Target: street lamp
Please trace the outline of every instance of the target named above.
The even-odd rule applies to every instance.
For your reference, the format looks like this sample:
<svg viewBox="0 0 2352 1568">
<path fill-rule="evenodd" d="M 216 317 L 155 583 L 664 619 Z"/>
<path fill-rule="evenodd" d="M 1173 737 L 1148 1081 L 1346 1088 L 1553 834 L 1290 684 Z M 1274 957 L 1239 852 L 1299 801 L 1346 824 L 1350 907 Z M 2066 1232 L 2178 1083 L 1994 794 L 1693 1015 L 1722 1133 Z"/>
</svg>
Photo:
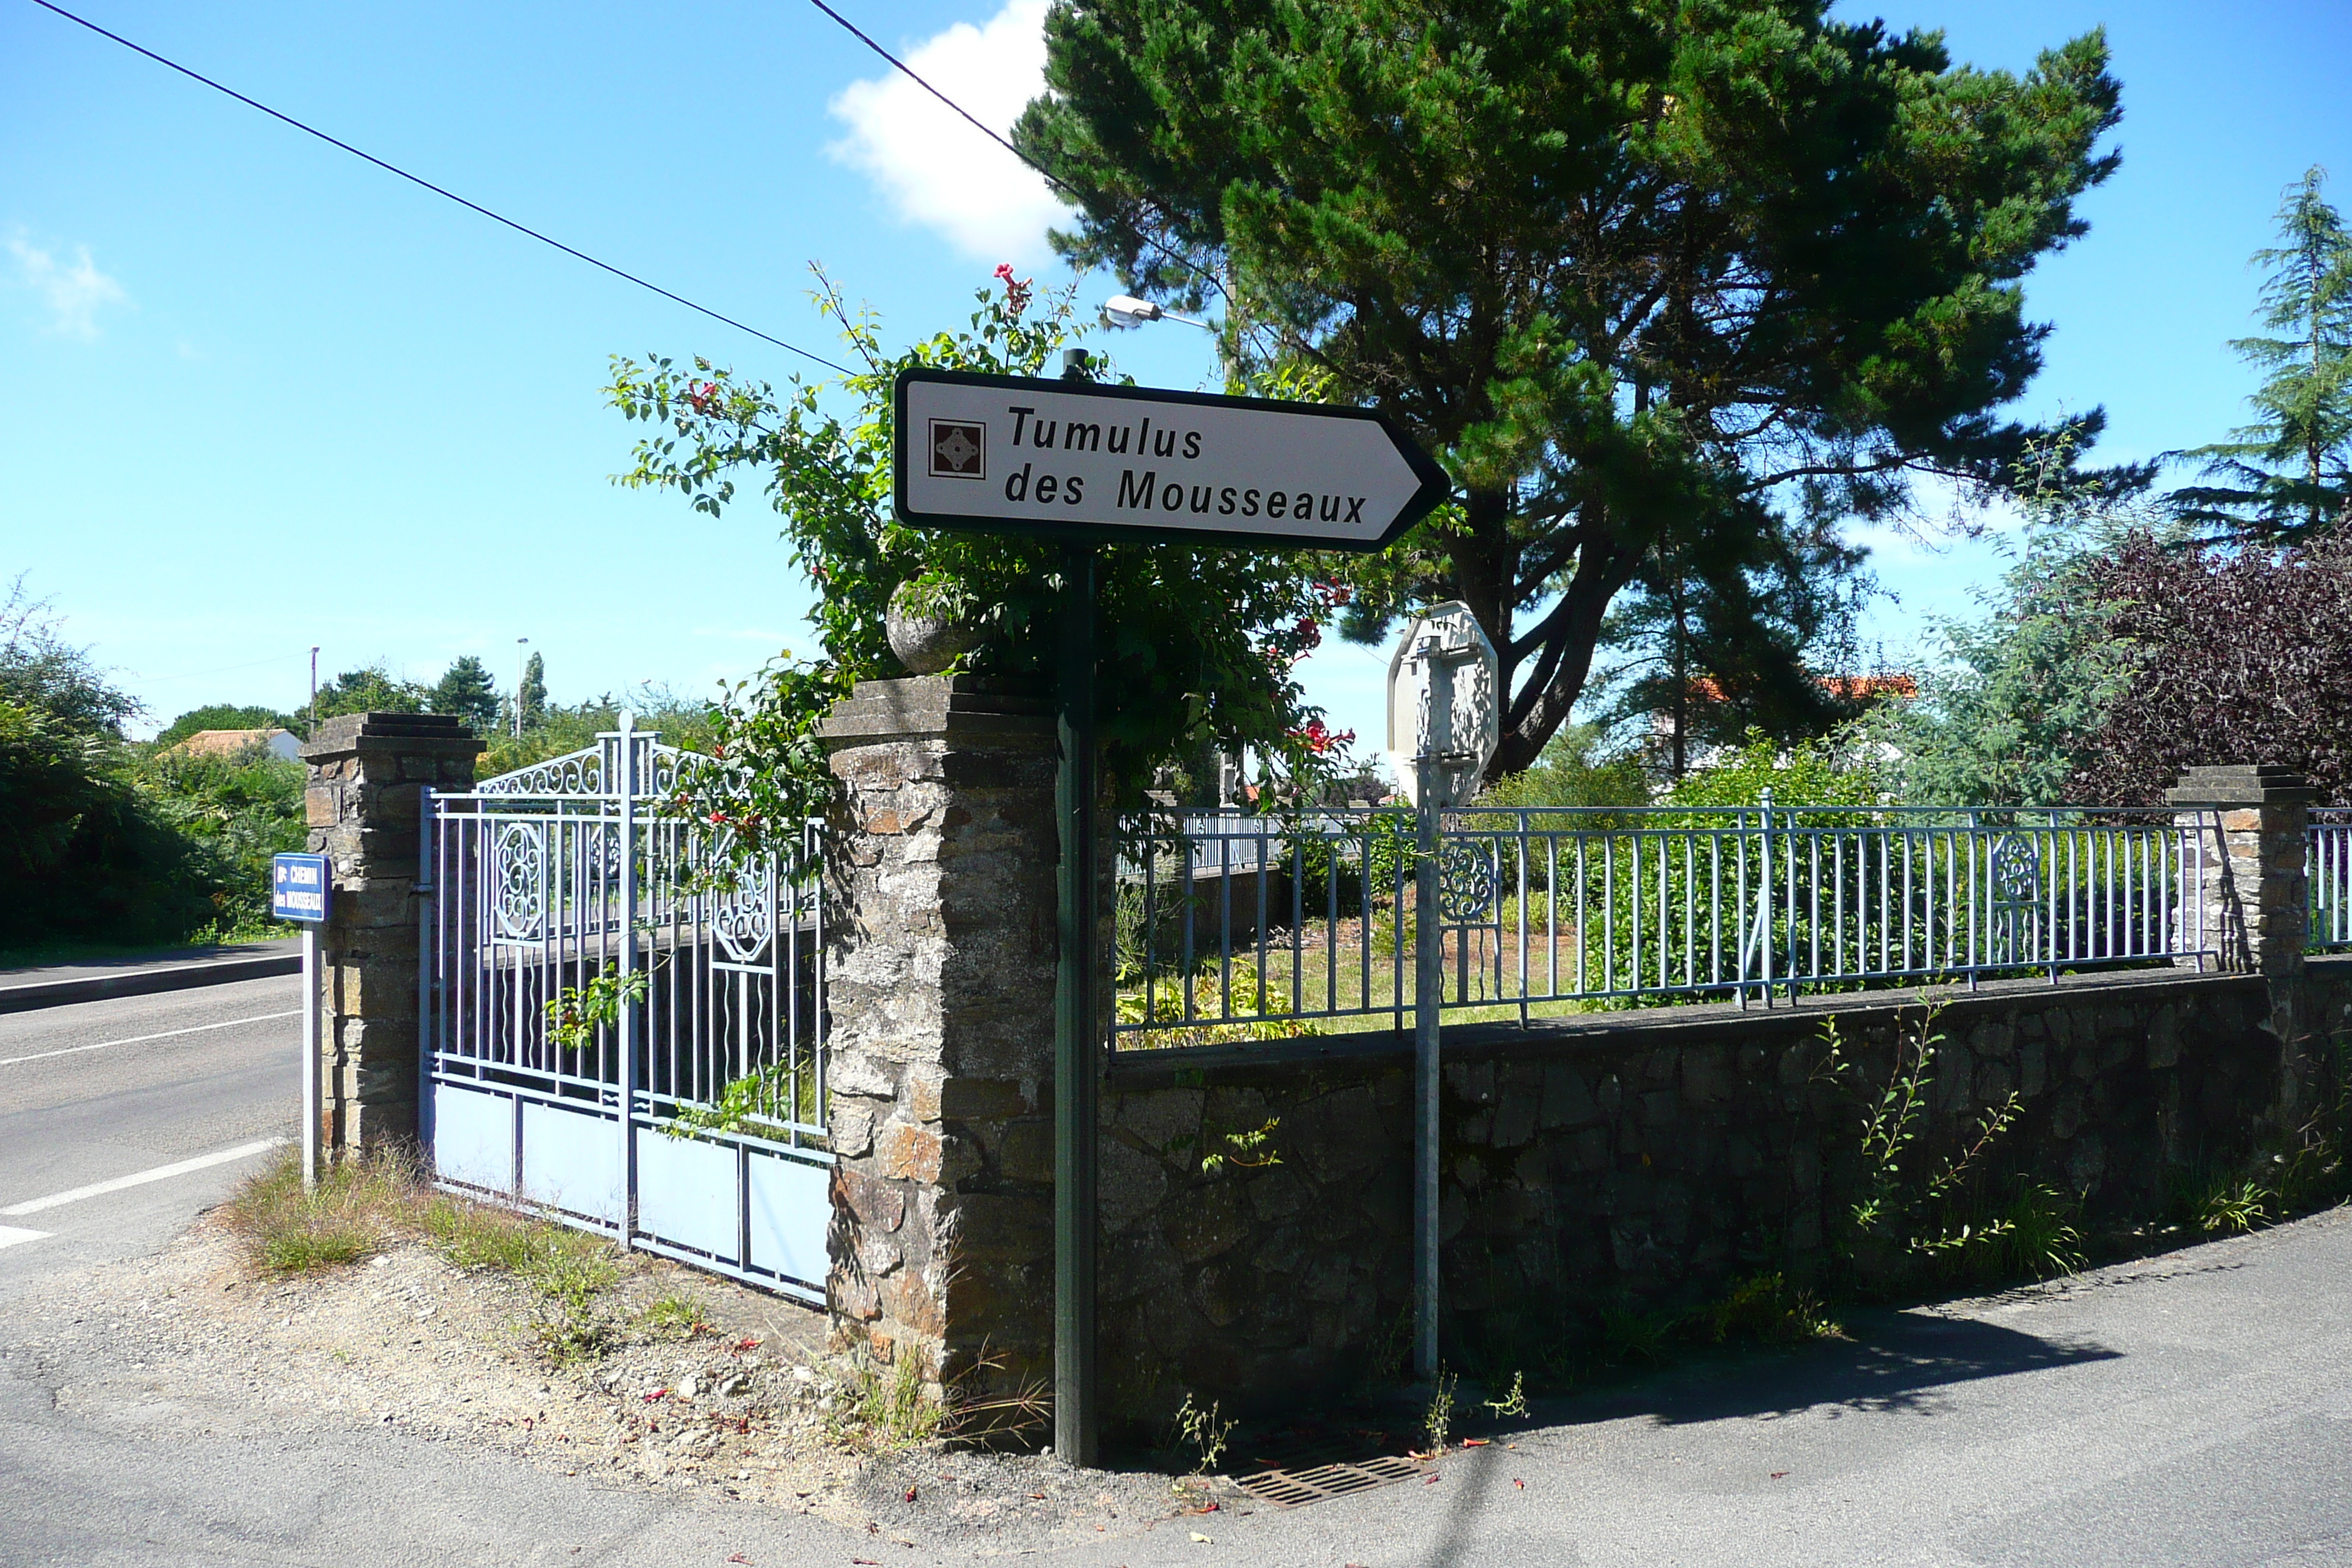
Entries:
<svg viewBox="0 0 2352 1568">
<path fill-rule="evenodd" d="M 1149 322 L 1163 320 L 1175 321 L 1211 331 L 1215 330 L 1210 323 L 1173 314 L 1156 303 L 1121 294 L 1109 300 L 1102 307 L 1103 319 L 1110 325 L 1120 328 L 1132 328 Z"/>
<path fill-rule="evenodd" d="M 514 737 L 520 741 L 523 731 L 523 685 L 526 665 L 523 649 L 528 641 L 527 637 L 520 637 L 516 639 L 518 649 L 518 678 L 515 689 L 514 704 Z"/>
</svg>

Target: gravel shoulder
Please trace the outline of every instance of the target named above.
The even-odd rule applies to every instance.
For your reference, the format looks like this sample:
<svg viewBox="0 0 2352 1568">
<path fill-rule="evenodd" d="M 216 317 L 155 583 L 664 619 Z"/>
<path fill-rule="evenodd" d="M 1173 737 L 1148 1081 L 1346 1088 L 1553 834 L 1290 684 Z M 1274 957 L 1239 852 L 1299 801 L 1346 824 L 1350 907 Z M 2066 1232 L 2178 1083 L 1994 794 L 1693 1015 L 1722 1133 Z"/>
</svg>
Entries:
<svg viewBox="0 0 2352 1568">
<path fill-rule="evenodd" d="M 772 1520 L 801 1515 L 833 1527 L 847 1552 L 860 1543 L 964 1557 L 1041 1552 L 1178 1525 L 1188 1517 L 1253 1506 L 1223 1483 L 1173 1485 L 1164 1474 L 1073 1470 L 1046 1456 L 953 1450 L 933 1442 L 879 1451 L 856 1439 L 854 1369 L 824 1352 L 821 1313 L 647 1256 L 629 1258 L 606 1302 L 617 1342 L 596 1361 L 552 1365 L 533 1344 L 534 1292 L 509 1274 L 458 1269 L 422 1242 L 402 1241 L 360 1263 L 278 1279 L 255 1271 L 239 1240 L 210 1214 L 158 1253 L 56 1278 L 6 1315 L 7 1362 L 47 1391 L 54 1415 L 89 1429 L 169 1442 L 173 1436 L 373 1445 L 387 1456 L 418 1439 L 450 1452 L 515 1460 L 582 1489 L 740 1507 Z M 667 1296 L 692 1300 L 709 1326 L 689 1335 L 656 1332 L 638 1321 L 647 1305 Z M 29 1472 L 14 1484 L 38 1489 L 42 1478 Z"/>
</svg>

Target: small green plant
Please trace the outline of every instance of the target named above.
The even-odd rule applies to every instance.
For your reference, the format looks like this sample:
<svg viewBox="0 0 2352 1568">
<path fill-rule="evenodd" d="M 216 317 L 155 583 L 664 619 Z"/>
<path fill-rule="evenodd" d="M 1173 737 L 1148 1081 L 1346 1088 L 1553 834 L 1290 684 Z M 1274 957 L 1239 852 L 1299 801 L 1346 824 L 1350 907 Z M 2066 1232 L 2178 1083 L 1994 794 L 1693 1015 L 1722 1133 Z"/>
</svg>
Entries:
<svg viewBox="0 0 2352 1568">
<path fill-rule="evenodd" d="M 1601 1346 L 1603 1358 L 1612 1363 L 1651 1363 L 1661 1359 L 1675 1332 L 1682 1324 L 1681 1315 L 1668 1310 L 1649 1311 L 1629 1302 L 1601 1310 Z"/>
<path fill-rule="evenodd" d="M 698 1335 L 714 1331 L 701 1301 L 690 1295 L 674 1292 L 656 1299 L 638 1314 L 638 1323 L 646 1330 L 666 1339 L 690 1340 Z"/>
<path fill-rule="evenodd" d="M 617 1278 L 617 1268 L 604 1247 L 591 1246 L 551 1247 L 528 1278 L 538 1295 L 531 1323 L 532 1338 L 542 1355 L 559 1367 L 600 1360 L 618 1339 L 603 1296 Z"/>
<path fill-rule="evenodd" d="M 610 966 L 583 987 L 566 987 L 545 1005 L 549 1042 L 569 1052 L 592 1047 L 600 1030 L 616 1026 L 623 1005 L 643 1001 L 647 994 L 648 973 L 640 969 L 623 976 Z"/>
<path fill-rule="evenodd" d="M 1740 1281 L 1720 1300 L 1698 1315 L 1697 1323 L 1705 1337 L 1714 1342 L 1746 1342 L 1770 1344 L 1794 1344 L 1842 1333 L 1841 1326 L 1827 1317 L 1811 1291 L 1790 1287 L 1782 1273 L 1763 1272 Z"/>
<path fill-rule="evenodd" d="M 1431 1396 L 1424 1414 L 1424 1428 L 1432 1453 L 1444 1452 L 1447 1447 L 1454 1414 L 1457 1378 L 1440 1367 L 1433 1380 Z"/>
<path fill-rule="evenodd" d="M 814 1059 L 803 1054 L 798 1060 L 772 1064 L 726 1083 L 717 1101 L 709 1105 L 679 1103 L 673 1118 L 659 1124 L 665 1136 L 683 1140 L 697 1132 L 725 1134 L 744 1131 L 779 1133 L 796 1122 L 805 1126 L 817 1121 L 819 1105 Z"/>
<path fill-rule="evenodd" d="M 2045 1184 L 2021 1183 L 2019 1194 L 2000 1217 L 2008 1228 L 2000 1242 L 2003 1271 L 2042 1279 L 2080 1272 L 2086 1261 L 2080 1233 L 2072 1221 L 2074 1206 L 2066 1194 Z"/>
<path fill-rule="evenodd" d="M 2267 1194 L 2261 1184 L 2252 1179 L 2222 1183 L 2207 1193 L 2198 1204 L 2194 1218 L 2197 1227 L 2208 1234 L 2229 1235 L 2247 1233 L 2263 1223 L 2267 1216 L 2264 1203 Z"/>
<path fill-rule="evenodd" d="M 1515 1372 L 1510 1389 L 1502 1399 L 1483 1401 L 1484 1406 L 1497 1418 L 1506 1419 L 1525 1417 L 1528 1411 L 1524 1387 L 1524 1374 L 1520 1372 Z"/>
<path fill-rule="evenodd" d="M 1283 1163 L 1271 1145 L 1271 1140 L 1280 1125 L 1279 1118 L 1269 1118 L 1256 1129 L 1221 1134 L 1223 1148 L 1204 1152 L 1200 1163 L 1200 1170 L 1206 1174 L 1216 1174 L 1228 1165 L 1241 1169 L 1267 1168 Z"/>
<path fill-rule="evenodd" d="M 1203 1410 L 1189 1393 L 1174 1419 L 1180 1442 L 1194 1449 L 1198 1456 L 1194 1474 L 1212 1473 L 1227 1447 L 1238 1421 L 1221 1418 L 1220 1404 L 1214 1400 Z"/>
<path fill-rule="evenodd" d="M 896 1452 L 930 1441 L 944 1430 L 946 1412 L 927 1385 L 919 1362 L 903 1353 L 886 1367 L 861 1354 L 849 1364 L 846 1377 L 837 1383 L 830 1396 L 833 1402 L 828 1426 L 835 1442 L 877 1453 Z"/>
</svg>

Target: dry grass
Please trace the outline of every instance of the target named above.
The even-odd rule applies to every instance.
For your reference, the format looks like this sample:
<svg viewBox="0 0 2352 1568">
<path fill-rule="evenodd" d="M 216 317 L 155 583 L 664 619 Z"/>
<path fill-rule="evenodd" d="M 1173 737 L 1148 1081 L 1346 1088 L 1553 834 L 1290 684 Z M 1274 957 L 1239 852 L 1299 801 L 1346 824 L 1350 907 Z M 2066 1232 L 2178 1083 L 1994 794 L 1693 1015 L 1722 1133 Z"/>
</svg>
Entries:
<svg viewBox="0 0 2352 1568">
<path fill-rule="evenodd" d="M 459 1268 L 509 1273 L 536 1292 L 528 1332 L 547 1359 L 558 1364 L 596 1360 L 615 1342 L 616 1328 L 605 1299 L 620 1274 L 613 1247 L 601 1239 L 560 1225 L 431 1191 L 414 1157 L 398 1154 L 372 1155 L 331 1165 L 310 1193 L 301 1186 L 299 1152 L 290 1149 L 237 1187 L 223 1214 L 258 1271 L 283 1277 L 360 1262 L 402 1238 L 421 1239 Z"/>
<path fill-rule="evenodd" d="M 406 1231 L 419 1185 L 414 1162 L 399 1156 L 375 1156 L 331 1166 L 310 1193 L 301 1188 L 299 1151 L 288 1147 L 269 1165 L 240 1184 L 224 1209 L 226 1223 L 244 1242 L 253 1264 L 264 1272 L 282 1276 L 354 1262 L 367 1258 Z"/>
</svg>

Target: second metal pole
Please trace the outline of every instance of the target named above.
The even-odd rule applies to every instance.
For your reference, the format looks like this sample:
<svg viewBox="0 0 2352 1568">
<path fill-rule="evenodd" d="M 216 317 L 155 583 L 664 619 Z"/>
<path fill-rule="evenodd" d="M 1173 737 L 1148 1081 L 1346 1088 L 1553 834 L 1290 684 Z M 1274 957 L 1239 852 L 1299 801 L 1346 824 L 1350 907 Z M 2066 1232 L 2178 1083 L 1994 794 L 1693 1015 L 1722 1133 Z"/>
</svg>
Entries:
<svg viewBox="0 0 2352 1568">
<path fill-rule="evenodd" d="M 302 923 L 302 973 L 301 1041 L 300 1091 L 302 1106 L 300 1135 L 303 1187 L 306 1192 L 314 1190 L 318 1181 L 320 1132 L 320 1029 L 321 977 L 320 928 L 315 921 Z"/>
<path fill-rule="evenodd" d="M 1416 1024 L 1414 1121 L 1415 1373 L 1423 1381 L 1436 1376 L 1439 1351 L 1439 1088 L 1443 958 L 1438 866 L 1439 803 L 1444 785 L 1444 767 L 1437 758 L 1425 754 L 1417 760 L 1415 889 Z"/>
<path fill-rule="evenodd" d="M 1062 552 L 1063 595 L 1057 709 L 1061 756 L 1056 784 L 1059 852 L 1055 1073 L 1055 1449 L 1058 1458 L 1076 1466 L 1095 1464 L 1098 1434 L 1096 1356 L 1097 1041 L 1096 828 L 1097 801 L 1095 622 L 1098 562 L 1093 547 L 1072 545 Z"/>
</svg>

